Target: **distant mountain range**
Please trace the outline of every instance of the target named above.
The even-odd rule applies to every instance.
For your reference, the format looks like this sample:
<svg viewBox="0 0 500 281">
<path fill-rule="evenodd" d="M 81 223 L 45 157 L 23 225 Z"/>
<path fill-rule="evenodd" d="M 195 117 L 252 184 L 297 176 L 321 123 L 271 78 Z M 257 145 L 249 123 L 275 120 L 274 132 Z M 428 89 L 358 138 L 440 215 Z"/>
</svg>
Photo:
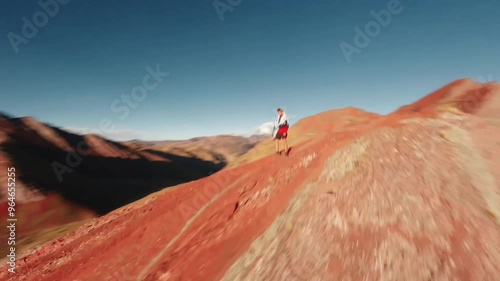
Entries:
<svg viewBox="0 0 500 281">
<path fill-rule="evenodd" d="M 289 143 L 292 148 L 289 157 L 274 155 L 274 142 L 267 136 L 262 140 L 228 136 L 201 137 L 182 141 L 140 142 L 115 143 L 93 135 L 80 136 L 67 133 L 29 118 L 0 117 L 0 171 L 14 165 L 19 177 L 19 222 L 17 257 L 16 280 L 197 280 L 357 280 L 368 277 L 374 280 L 497 280 L 500 275 L 500 145 L 500 84 L 494 82 L 479 84 L 470 79 L 461 78 L 385 116 L 351 107 L 326 111 L 299 120 L 289 131 Z M 90 147 L 90 154 L 59 182 L 52 168 L 54 160 L 70 166 L 82 141 Z M 7 266 L 6 262 L 0 273 L 0 280 L 10 280 Z M 160 190 L 122 207 L 118 207 L 156 190 Z M 2 243 L 1 253 L 5 258 L 7 243 Z M 91 211 L 106 215 L 95 218 Z M 46 242 L 38 248 L 32 246 Z"/>
<path fill-rule="evenodd" d="M 110 141 L 94 134 L 82 135 L 71 133 L 54 126 L 42 123 L 30 117 L 16 118 L 0 113 L 0 169 L 5 172 L 8 167 L 16 167 L 16 193 L 17 217 L 32 221 L 30 224 L 24 224 L 17 229 L 18 239 L 36 236 L 44 231 L 104 214 L 156 191 L 171 186 L 203 178 L 222 169 L 233 159 L 249 150 L 259 141 L 259 137 L 248 138 L 233 136 L 222 136 L 204 137 L 182 141 L 141 142 L 143 141 L 121 142 Z M 7 218 L 7 189 L 0 189 L 0 218 Z M 6 180 L 6 173 L 0 173 L 0 183 Z M 35 216 L 40 219 L 32 220 Z"/>
<path fill-rule="evenodd" d="M 157 151 L 161 151 L 189 157 L 196 157 L 211 162 L 228 164 L 251 149 L 262 140 L 270 138 L 268 135 L 253 135 L 249 137 L 236 136 L 232 135 L 215 135 L 217 136 L 198 137 L 185 140 L 146 141 L 136 140 L 125 142 L 122 143 L 136 149 L 152 149 Z"/>
</svg>

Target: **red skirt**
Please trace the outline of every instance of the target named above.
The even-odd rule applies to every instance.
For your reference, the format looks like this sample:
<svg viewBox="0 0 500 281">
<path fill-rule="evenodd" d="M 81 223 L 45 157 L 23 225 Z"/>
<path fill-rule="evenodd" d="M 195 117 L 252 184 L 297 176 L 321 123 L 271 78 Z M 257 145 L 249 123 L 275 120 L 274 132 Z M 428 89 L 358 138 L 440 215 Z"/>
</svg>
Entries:
<svg viewBox="0 0 500 281">
<path fill-rule="evenodd" d="M 288 126 L 284 126 L 284 127 L 279 128 L 276 134 L 276 139 L 283 139 L 287 138 Z"/>
<path fill-rule="evenodd" d="M 282 135 L 286 135 L 288 131 L 288 126 L 286 126 L 279 128 L 278 132 L 277 133 L 277 134 Z"/>
</svg>

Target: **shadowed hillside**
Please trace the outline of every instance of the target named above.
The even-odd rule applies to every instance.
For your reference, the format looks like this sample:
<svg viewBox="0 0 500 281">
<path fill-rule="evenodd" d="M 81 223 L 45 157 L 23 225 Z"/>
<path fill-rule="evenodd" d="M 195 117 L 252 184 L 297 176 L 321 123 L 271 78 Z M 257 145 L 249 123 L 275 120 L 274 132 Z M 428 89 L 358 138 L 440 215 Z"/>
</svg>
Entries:
<svg viewBox="0 0 500 281">
<path fill-rule="evenodd" d="M 150 193 L 166 187 L 201 178 L 221 169 L 224 164 L 217 164 L 207 161 L 164 153 L 152 152 L 172 161 L 151 161 L 145 158 L 133 159 L 127 159 L 93 156 L 82 157 L 81 164 L 69 172 L 62 174 L 63 180 L 60 182 L 52 165 L 53 162 L 66 163 L 66 152 L 50 148 L 41 149 L 37 146 L 24 143 L 19 143 L 14 140 L 4 145 L 3 150 L 11 157 L 13 166 L 21 172 L 18 178 L 31 188 L 39 190 L 44 194 L 57 193 L 72 202 L 89 208 L 100 214 L 104 214 L 119 207 L 134 201 Z"/>
<path fill-rule="evenodd" d="M 260 154 L 245 158 L 245 162 L 205 178 L 160 191 L 85 224 L 60 238 L 45 244 L 32 253 L 24 253 L 19 261 L 16 276 L 20 280 L 46 281 L 55 280 L 191 280 L 195 281 L 220 280 L 279 280 L 402 280 L 413 281 L 436 280 L 497 280 L 500 273 L 500 126 L 498 122 L 500 84 L 465 83 L 461 79 L 415 103 L 384 116 L 380 116 L 352 108 L 324 112 L 304 119 L 290 129 L 303 135 L 289 157 L 265 154 L 270 144 L 263 143 L 255 148 Z M 9 279 L 5 265 L 0 272 L 0 281 Z M 460 100 L 474 100 L 466 110 Z"/>
<path fill-rule="evenodd" d="M 206 161 L 193 155 L 180 155 L 147 149 L 134 150 L 125 145 L 107 140 L 95 135 L 76 135 L 46 124 L 41 123 L 30 117 L 14 118 L 0 114 L 0 167 L 4 170 L 13 166 L 16 170 L 16 217 L 23 222 L 17 229 L 18 247 L 19 251 L 32 242 L 36 243 L 41 234 L 52 228 L 71 229 L 65 226 L 107 213 L 115 209 L 137 200 L 151 193 L 167 187 L 199 179 L 216 172 L 223 168 L 226 163 Z M 7 218 L 7 189 L 2 189 L 0 192 L 1 218 Z M 57 232 L 44 235 L 49 239 L 58 236 Z M 0 182 L 5 182 L 7 174 L 0 174 Z M 0 246 L 1 255 L 5 252 L 7 245 Z M 0 239 L 7 234 L 2 231 Z"/>
<path fill-rule="evenodd" d="M 147 149 L 139 151 L 135 151 L 122 144 L 106 140 L 94 135 L 79 136 L 38 122 L 31 118 L 14 118 L 8 119 L 4 117 L 0 129 L 4 131 L 6 138 L 1 144 L 1 148 L 19 173 L 19 179 L 29 188 L 39 191 L 44 194 L 57 193 L 72 202 L 90 208 L 99 214 L 103 214 L 133 201 L 161 188 L 201 178 L 219 170 L 223 167 L 225 163 L 214 163 L 191 156 L 178 155 Z"/>
</svg>

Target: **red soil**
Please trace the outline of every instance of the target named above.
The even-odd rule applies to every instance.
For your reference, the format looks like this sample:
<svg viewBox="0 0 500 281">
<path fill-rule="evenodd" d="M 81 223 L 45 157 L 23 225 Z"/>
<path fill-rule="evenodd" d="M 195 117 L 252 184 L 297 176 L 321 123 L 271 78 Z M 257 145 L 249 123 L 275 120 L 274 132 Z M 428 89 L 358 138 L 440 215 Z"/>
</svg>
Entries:
<svg viewBox="0 0 500 281">
<path fill-rule="evenodd" d="M 15 167 L 15 213 L 18 223 L 16 229 L 17 250 L 21 252 L 49 239 L 60 236 L 64 231 L 85 220 L 96 217 L 98 212 L 104 210 L 95 204 L 97 199 L 104 198 L 102 204 L 110 204 L 110 209 L 130 202 L 129 198 L 137 198 L 168 184 L 175 184 L 208 175 L 217 165 L 192 157 L 180 157 L 176 155 L 128 147 L 120 143 L 110 141 L 95 135 L 86 135 L 82 136 L 70 133 L 53 126 L 39 122 L 30 117 L 14 118 L 0 114 L 0 171 L 0 182 L 2 186 L 0 190 L 0 220 L 5 222 L 8 217 L 8 209 L 7 168 Z M 83 164 L 76 172 L 64 173 L 64 181 L 59 181 L 51 165 L 55 162 L 70 166 L 68 159 L 74 164 L 77 154 L 90 157 L 80 158 Z M 2 264 L 10 247 L 6 242 L 0 245 L 0 260 Z M 0 240 L 5 241 L 10 233 L 6 227 L 0 231 Z M 85 162 L 95 163 L 87 165 L 93 168 L 98 165 L 101 168 L 85 170 Z M 120 198 L 122 194 L 128 194 L 118 201 L 111 205 L 112 199 Z M 102 172 L 111 170 L 111 177 Z M 115 188 L 122 188 L 118 195 Z M 82 179 L 90 184 L 80 183 Z M 68 179 L 69 174 L 76 177 Z"/>
<path fill-rule="evenodd" d="M 35 253 L 18 259 L 14 280 L 229 280 L 497 280 L 500 275 L 500 149 L 500 126 L 480 114 L 497 97 L 490 94 L 498 91 L 497 86 L 483 91 L 473 107 L 478 116 L 459 112 L 443 112 L 437 104 L 457 96 L 465 97 L 471 94 L 470 89 L 460 90 L 467 81 L 459 81 L 410 106 L 405 107 L 390 115 L 332 130 L 328 122 L 322 125 L 329 133 L 313 144 L 305 143 L 293 148 L 290 158 L 272 155 L 240 167 L 221 171 L 207 178 L 164 190 L 93 221 L 66 235 L 41 247 Z M 14 277 L 3 267 L 0 273 L 0 281 Z"/>
</svg>

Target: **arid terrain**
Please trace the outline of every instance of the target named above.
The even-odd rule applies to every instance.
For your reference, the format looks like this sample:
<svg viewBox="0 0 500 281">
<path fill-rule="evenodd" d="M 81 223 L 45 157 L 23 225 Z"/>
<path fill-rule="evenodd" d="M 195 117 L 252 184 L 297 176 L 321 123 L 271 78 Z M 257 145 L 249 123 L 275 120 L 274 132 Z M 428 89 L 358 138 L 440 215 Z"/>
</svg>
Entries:
<svg viewBox="0 0 500 281">
<path fill-rule="evenodd" d="M 211 142 L 198 141 L 192 145 L 187 141 L 170 141 L 168 149 L 133 143 L 123 143 L 110 141 L 96 135 L 80 135 L 69 133 L 54 126 L 42 123 L 30 117 L 15 118 L 0 114 L 0 167 L 4 172 L 9 167 L 16 167 L 16 216 L 20 222 L 16 230 L 17 251 L 28 250 L 37 245 L 58 237 L 92 219 L 130 203 L 161 189 L 205 177 L 220 170 L 228 164 L 227 156 L 242 154 L 258 142 L 253 139 L 234 136 L 216 136 L 208 138 Z M 4 221 L 7 217 L 7 187 L 0 191 L 1 217 Z M 212 142 L 220 138 L 229 154 L 225 155 L 211 148 Z M 0 246 L 0 254 L 4 257 L 9 246 L 5 243 Z M 6 182 L 7 173 L 2 173 L 0 177 L 0 182 Z M 8 234 L 5 230 L 0 233 L 0 237 L 3 241 Z"/>
<path fill-rule="evenodd" d="M 270 140 L 270 136 L 264 135 L 253 135 L 249 137 L 226 135 L 216 135 L 218 136 L 203 137 L 199 137 L 186 140 L 159 141 L 155 142 L 133 141 L 127 142 L 124 143 L 131 147 L 140 147 L 169 153 L 189 157 L 194 157 L 215 163 L 231 164 L 237 158 L 243 155 L 251 149 L 255 147 L 261 141 L 266 139 Z"/>
<path fill-rule="evenodd" d="M 467 280 L 488 281 L 498 280 L 500 273 L 500 83 L 479 84 L 467 78 L 455 81 L 415 102 L 383 116 L 353 108 L 328 111 L 302 119 L 290 129 L 291 153 L 289 157 L 273 155 L 274 145 L 270 140 L 264 140 L 244 154 L 234 158 L 229 167 L 209 176 L 167 188 L 87 222 L 64 235 L 18 256 L 15 277 L 4 268 L 0 272 L 0 280 L 80 280 L 176 280 L 202 281 L 217 280 L 238 281 L 277 280 L 281 281 L 308 280 Z M 40 163 L 35 166 L 10 159 L 27 176 L 35 167 L 45 174 L 51 163 Z M 37 145 L 37 150 L 7 148 L 8 155 L 16 155 L 17 160 L 42 150 Z M 63 150 L 73 146 L 74 140 L 63 138 L 51 144 Z M 108 177 L 119 177 L 127 183 L 126 172 L 118 169 Z M 131 153 L 122 157 L 149 157 L 139 152 Z M 88 161 L 87 169 L 98 169 L 98 164 Z M 40 146 L 44 145 L 43 136 L 39 139 L 29 138 Z M 158 173 L 169 171 L 167 166 L 158 166 Z M 4 120 L 0 127 L 14 127 Z"/>
</svg>

